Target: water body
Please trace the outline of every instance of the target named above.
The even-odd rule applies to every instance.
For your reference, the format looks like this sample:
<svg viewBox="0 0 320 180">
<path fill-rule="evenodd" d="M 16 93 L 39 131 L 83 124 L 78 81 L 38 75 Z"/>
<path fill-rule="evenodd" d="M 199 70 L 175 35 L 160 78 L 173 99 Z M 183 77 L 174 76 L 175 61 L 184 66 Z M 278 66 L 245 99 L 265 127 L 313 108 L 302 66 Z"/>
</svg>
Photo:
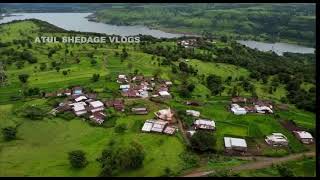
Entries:
<svg viewBox="0 0 320 180">
<path fill-rule="evenodd" d="M 104 33 L 109 35 L 132 36 L 140 34 L 146 35 L 150 35 L 157 38 L 171 38 L 184 36 L 184 34 L 169 33 L 158 30 L 151 29 L 147 27 L 143 26 L 121 26 L 113 25 L 90 21 L 86 17 L 93 13 L 18 13 L 16 14 L 11 14 L 10 16 L 6 16 L 0 19 L 0 24 L 16 20 L 30 19 L 33 18 L 41 20 L 46 21 L 52 24 L 67 30 L 71 30 L 85 32 L 91 32 Z M 285 52 L 304 53 L 314 53 L 314 48 L 312 48 L 296 45 L 285 43 L 268 43 L 253 41 L 245 41 L 239 40 L 238 42 L 251 48 L 255 48 L 261 51 L 273 51 L 279 55 L 281 55 Z"/>
<path fill-rule="evenodd" d="M 268 43 L 255 41 L 245 40 L 247 41 L 241 40 L 237 41 L 237 42 L 246 46 L 253 49 L 257 49 L 260 51 L 265 51 L 263 52 L 272 51 L 279 55 L 283 55 L 284 52 L 301 53 L 305 54 L 306 53 L 314 53 L 315 48 L 306 47 L 298 45 L 291 44 L 285 43 Z"/>
<path fill-rule="evenodd" d="M 48 22 L 54 25 L 62 28 L 67 30 L 71 30 L 85 32 L 91 32 L 104 33 L 109 35 L 132 36 L 140 34 L 146 35 L 150 35 L 157 38 L 169 38 L 180 37 L 184 35 L 182 34 L 169 33 L 158 30 L 151 29 L 147 27 L 143 26 L 120 26 L 101 23 L 97 22 L 89 21 L 86 17 L 93 13 L 18 13 L 16 14 L 11 14 L 12 16 L 7 17 L 3 17 L 3 19 L 0 19 L 0 24 L 8 22 L 15 20 L 21 20 L 33 18 Z"/>
</svg>

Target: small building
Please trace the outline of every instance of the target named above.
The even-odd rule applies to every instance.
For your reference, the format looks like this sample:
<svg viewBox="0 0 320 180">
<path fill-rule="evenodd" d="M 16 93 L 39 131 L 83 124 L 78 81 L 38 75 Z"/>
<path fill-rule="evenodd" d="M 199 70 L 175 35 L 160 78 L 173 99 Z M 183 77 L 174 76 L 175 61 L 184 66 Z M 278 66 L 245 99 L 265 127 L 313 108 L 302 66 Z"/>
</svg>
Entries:
<svg viewBox="0 0 320 180">
<path fill-rule="evenodd" d="M 225 148 L 227 151 L 232 150 L 236 151 L 245 152 L 247 151 L 247 144 L 245 139 L 237 138 L 228 137 L 224 137 L 224 142 Z"/>
<path fill-rule="evenodd" d="M 131 89 L 126 90 L 128 91 L 122 92 L 122 96 L 126 97 L 133 98 L 141 97 L 139 92 L 136 90 L 129 88 Z"/>
<path fill-rule="evenodd" d="M 186 105 L 195 106 L 200 106 L 200 103 L 195 101 L 188 101 L 187 100 Z"/>
<path fill-rule="evenodd" d="M 74 87 L 72 90 L 72 91 L 74 95 L 78 95 L 83 94 L 83 89 L 80 87 Z"/>
<path fill-rule="evenodd" d="M 79 102 L 85 100 L 87 100 L 87 97 L 85 96 L 80 96 L 74 99 L 76 100 L 74 101 Z"/>
<path fill-rule="evenodd" d="M 170 97 L 171 96 L 169 92 L 165 91 L 159 91 L 159 95 L 162 97 Z"/>
<path fill-rule="evenodd" d="M 171 126 L 168 126 L 168 122 L 163 120 L 159 120 L 151 119 L 150 120 L 146 120 L 146 121 L 143 126 L 142 129 L 143 132 L 154 132 L 167 134 L 171 135 L 175 133 L 176 132 L 176 128 Z"/>
<path fill-rule="evenodd" d="M 151 119 L 153 120 L 147 120 L 144 124 L 142 128 L 142 131 L 145 132 L 150 132 L 152 128 L 153 124 L 153 122 L 156 120 Z"/>
<path fill-rule="evenodd" d="M 166 126 L 164 130 L 163 131 L 164 134 L 173 135 L 175 133 L 176 129 L 175 127 L 170 126 Z"/>
<path fill-rule="evenodd" d="M 200 112 L 199 111 L 191 110 L 186 110 L 186 114 L 189 115 L 196 117 L 199 117 L 200 116 Z"/>
<path fill-rule="evenodd" d="M 79 102 L 81 103 L 76 103 L 72 104 L 73 106 L 73 110 L 76 115 L 79 116 L 87 113 L 87 111 L 84 104 L 82 103 L 84 102 Z"/>
<path fill-rule="evenodd" d="M 104 104 L 100 101 L 91 101 L 93 102 L 89 102 L 89 105 L 91 110 L 90 110 L 92 113 L 102 111 L 104 110 Z"/>
<path fill-rule="evenodd" d="M 273 113 L 273 112 L 271 108 L 267 106 L 263 106 L 255 105 L 256 112 L 258 113 L 265 114 L 269 113 Z"/>
<path fill-rule="evenodd" d="M 129 81 L 127 79 L 126 75 L 118 75 L 117 82 L 118 83 L 125 84 L 123 83 L 128 83 Z"/>
<path fill-rule="evenodd" d="M 160 110 L 157 112 L 155 112 L 156 117 L 158 117 L 158 118 L 166 121 L 170 121 L 170 123 L 173 119 L 174 114 L 173 113 L 169 107 L 168 109 L 164 109 Z"/>
<path fill-rule="evenodd" d="M 117 99 L 118 100 L 114 100 L 106 101 L 105 104 L 107 107 L 114 107 L 115 109 L 115 110 L 119 111 L 123 111 L 121 112 L 125 111 L 125 107 L 124 102 L 123 100 Z"/>
<path fill-rule="evenodd" d="M 128 90 L 130 87 L 130 85 L 128 84 L 123 84 L 125 85 L 120 85 L 120 87 L 119 88 L 124 91 Z"/>
<path fill-rule="evenodd" d="M 171 81 L 167 81 L 164 83 L 168 86 L 171 86 L 173 83 Z"/>
<path fill-rule="evenodd" d="M 241 107 L 237 104 L 231 104 L 231 111 L 236 115 L 243 115 L 247 113 L 246 109 Z"/>
<path fill-rule="evenodd" d="M 309 132 L 303 131 L 293 131 L 293 132 L 298 139 L 304 144 L 312 144 L 314 141 L 312 136 Z"/>
<path fill-rule="evenodd" d="M 215 130 L 216 126 L 214 121 L 212 120 L 203 119 L 199 119 L 197 120 L 192 124 L 194 124 L 194 128 L 197 129 L 211 130 Z"/>
<path fill-rule="evenodd" d="M 253 106 L 244 106 L 244 107 L 247 112 L 254 113 L 256 112 L 256 108 Z"/>
<path fill-rule="evenodd" d="M 72 92 L 70 89 L 66 89 L 64 92 L 64 95 L 69 96 L 71 96 Z"/>
<path fill-rule="evenodd" d="M 148 114 L 147 108 L 141 107 L 139 108 L 132 108 L 131 111 L 136 114 L 139 115 L 143 115 Z"/>
<path fill-rule="evenodd" d="M 93 114 L 89 116 L 90 119 L 98 124 L 100 124 L 100 125 L 104 122 L 106 115 L 102 112 L 93 112 L 95 113 L 91 113 Z"/>
<path fill-rule="evenodd" d="M 272 146 L 288 146 L 288 140 L 286 136 L 285 136 L 281 133 L 272 133 L 272 135 L 266 136 L 266 140 L 265 138 L 266 143 Z"/>
</svg>

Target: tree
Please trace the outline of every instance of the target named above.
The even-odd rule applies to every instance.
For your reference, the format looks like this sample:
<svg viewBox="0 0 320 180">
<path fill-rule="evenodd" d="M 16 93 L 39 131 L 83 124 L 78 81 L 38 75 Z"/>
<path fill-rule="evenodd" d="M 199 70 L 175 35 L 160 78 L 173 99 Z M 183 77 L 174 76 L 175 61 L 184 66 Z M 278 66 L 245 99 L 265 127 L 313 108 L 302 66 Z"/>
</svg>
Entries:
<svg viewBox="0 0 320 180">
<path fill-rule="evenodd" d="M 40 70 L 43 71 L 47 68 L 47 67 L 46 63 L 41 63 L 40 66 Z"/>
<path fill-rule="evenodd" d="M 29 75 L 27 74 L 20 74 L 18 77 L 20 81 L 20 82 L 25 83 L 28 81 Z"/>
<path fill-rule="evenodd" d="M 212 74 L 208 76 L 206 80 L 207 82 L 207 86 L 210 91 L 211 91 L 212 95 L 217 95 L 221 93 L 224 90 L 224 86 L 222 84 L 222 80 L 220 76 L 217 76 Z"/>
<path fill-rule="evenodd" d="M 131 71 L 133 67 L 133 65 L 130 61 L 128 64 L 128 68 L 130 72 L 131 72 Z"/>
<path fill-rule="evenodd" d="M 7 79 L 7 76 L 4 70 L 4 67 L 1 61 L 0 62 L 0 86 L 3 86 L 5 83 Z"/>
<path fill-rule="evenodd" d="M 7 128 L 3 128 L 2 131 L 3 136 L 6 141 L 8 141 L 16 139 L 17 129 L 14 127 L 5 127 Z"/>
<path fill-rule="evenodd" d="M 197 150 L 204 151 L 213 150 L 213 148 L 216 142 L 216 139 L 213 133 L 208 131 L 198 131 L 191 137 L 190 141 L 192 148 Z"/>
<path fill-rule="evenodd" d="M 67 70 L 63 70 L 62 72 L 64 76 L 65 74 L 65 77 L 68 73 L 68 71 Z"/>
<path fill-rule="evenodd" d="M 129 145 L 123 146 L 124 145 L 118 146 L 116 146 L 115 142 L 111 143 L 107 149 L 103 150 L 101 157 L 97 160 L 101 163 L 102 167 L 102 171 L 100 172 L 100 176 L 111 176 L 115 174 L 115 173 L 119 171 L 136 169 L 142 166 L 145 157 L 145 153 L 142 145 L 137 142 L 133 141 Z"/>
<path fill-rule="evenodd" d="M 292 169 L 288 168 L 287 166 L 281 165 L 277 165 L 276 167 L 279 173 L 282 177 L 294 177 L 294 173 L 293 173 Z"/>
<path fill-rule="evenodd" d="M 92 80 L 93 82 L 97 82 L 99 80 L 100 76 L 100 74 L 93 74 L 92 76 Z"/>
<path fill-rule="evenodd" d="M 86 159 L 85 152 L 84 152 L 81 150 L 75 150 L 68 153 L 68 155 L 69 161 L 72 167 L 77 168 L 81 168 L 85 167 L 88 163 L 88 161 Z"/>
</svg>

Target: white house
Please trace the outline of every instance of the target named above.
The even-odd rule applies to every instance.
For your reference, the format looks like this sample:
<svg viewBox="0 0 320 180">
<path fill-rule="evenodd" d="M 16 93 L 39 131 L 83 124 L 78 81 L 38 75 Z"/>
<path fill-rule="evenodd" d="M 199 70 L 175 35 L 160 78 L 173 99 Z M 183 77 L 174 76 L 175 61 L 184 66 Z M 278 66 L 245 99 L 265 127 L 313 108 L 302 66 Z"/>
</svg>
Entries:
<svg viewBox="0 0 320 180">
<path fill-rule="evenodd" d="M 130 88 L 130 85 L 128 84 L 124 84 L 126 85 L 120 85 L 120 89 L 122 90 L 126 90 Z"/>
<path fill-rule="evenodd" d="M 272 146 L 287 146 L 288 144 L 288 140 L 286 136 L 285 136 L 281 133 L 272 133 L 272 135 L 266 136 L 266 140 L 265 138 L 266 143 Z"/>
<path fill-rule="evenodd" d="M 241 107 L 237 104 L 231 104 L 231 111 L 236 115 L 243 115 L 247 113 L 246 109 Z"/>
<path fill-rule="evenodd" d="M 255 108 L 258 113 L 263 113 L 261 114 L 269 113 L 273 113 L 273 112 L 271 108 L 267 106 L 263 106 L 255 105 Z"/>
<path fill-rule="evenodd" d="M 76 98 L 75 101 L 78 102 L 88 99 L 87 98 L 86 96 L 80 96 Z"/>
<path fill-rule="evenodd" d="M 186 114 L 189 115 L 196 117 L 199 117 L 200 116 L 200 112 L 199 111 L 191 110 L 186 110 Z"/>
<path fill-rule="evenodd" d="M 163 97 L 167 97 L 170 96 L 170 93 L 166 91 L 159 91 L 159 95 Z"/>
<path fill-rule="evenodd" d="M 310 144 L 314 142 L 312 141 L 314 141 L 312 136 L 309 132 L 303 131 L 293 131 L 293 132 L 298 139 L 303 143 L 306 144 Z"/>
<path fill-rule="evenodd" d="M 237 138 L 228 137 L 224 137 L 224 142 L 226 150 L 232 150 L 243 151 L 243 152 L 247 151 L 247 144 L 245 139 Z"/>
<path fill-rule="evenodd" d="M 195 129 L 201 129 L 214 130 L 216 127 L 215 122 L 213 120 L 199 119 L 197 120 L 193 123 L 195 127 Z"/>
<path fill-rule="evenodd" d="M 91 109 L 92 107 L 91 112 L 94 113 L 92 112 L 103 111 L 104 109 L 104 104 L 100 101 L 91 101 L 93 102 L 89 102 Z"/>
</svg>

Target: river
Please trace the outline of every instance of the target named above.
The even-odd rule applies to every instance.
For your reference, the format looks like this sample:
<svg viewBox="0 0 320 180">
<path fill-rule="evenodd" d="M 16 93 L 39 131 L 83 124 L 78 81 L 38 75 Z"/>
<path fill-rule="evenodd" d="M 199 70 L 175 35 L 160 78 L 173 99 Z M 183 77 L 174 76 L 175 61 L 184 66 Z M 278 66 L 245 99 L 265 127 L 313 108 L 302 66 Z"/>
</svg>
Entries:
<svg viewBox="0 0 320 180">
<path fill-rule="evenodd" d="M 11 14 L 11 16 L 7 16 L 0 19 L 0 24 L 8 22 L 15 20 L 20 20 L 33 18 L 42 20 L 67 30 L 71 30 L 85 32 L 91 32 L 104 33 L 109 35 L 132 36 L 140 34 L 146 35 L 150 35 L 157 38 L 171 38 L 184 36 L 184 34 L 169 33 L 159 30 L 151 29 L 147 27 L 143 26 L 121 26 L 113 25 L 90 21 L 86 17 L 93 13 L 18 13 L 16 14 Z M 261 51 L 273 51 L 279 55 L 281 55 L 285 52 L 304 53 L 314 53 L 314 48 L 312 48 L 296 45 L 285 43 L 269 43 L 253 41 L 245 41 L 239 40 L 238 43 L 245 45 L 250 48 L 257 49 Z"/>
<path fill-rule="evenodd" d="M 93 13 L 18 13 L 16 14 L 11 14 L 12 16 L 5 17 L 2 19 L 0 19 L 0 24 L 8 22 L 15 20 L 20 20 L 33 18 L 48 22 L 54 25 L 62 28 L 67 30 L 71 30 L 85 32 L 91 32 L 104 33 L 109 35 L 132 36 L 140 34 L 146 35 L 150 35 L 157 38 L 169 38 L 180 37 L 184 34 L 167 33 L 159 30 L 151 29 L 147 27 L 143 26 L 120 26 L 101 23 L 97 22 L 89 21 L 86 17 Z"/>
<path fill-rule="evenodd" d="M 314 48 L 307 47 L 303 46 L 285 43 L 270 43 L 254 41 L 246 40 L 247 41 L 242 40 L 238 40 L 237 42 L 246 46 L 253 49 L 257 49 L 260 51 L 265 51 L 263 52 L 272 51 L 279 55 L 283 55 L 284 52 L 301 53 L 305 54 L 306 53 L 314 53 Z"/>
</svg>

